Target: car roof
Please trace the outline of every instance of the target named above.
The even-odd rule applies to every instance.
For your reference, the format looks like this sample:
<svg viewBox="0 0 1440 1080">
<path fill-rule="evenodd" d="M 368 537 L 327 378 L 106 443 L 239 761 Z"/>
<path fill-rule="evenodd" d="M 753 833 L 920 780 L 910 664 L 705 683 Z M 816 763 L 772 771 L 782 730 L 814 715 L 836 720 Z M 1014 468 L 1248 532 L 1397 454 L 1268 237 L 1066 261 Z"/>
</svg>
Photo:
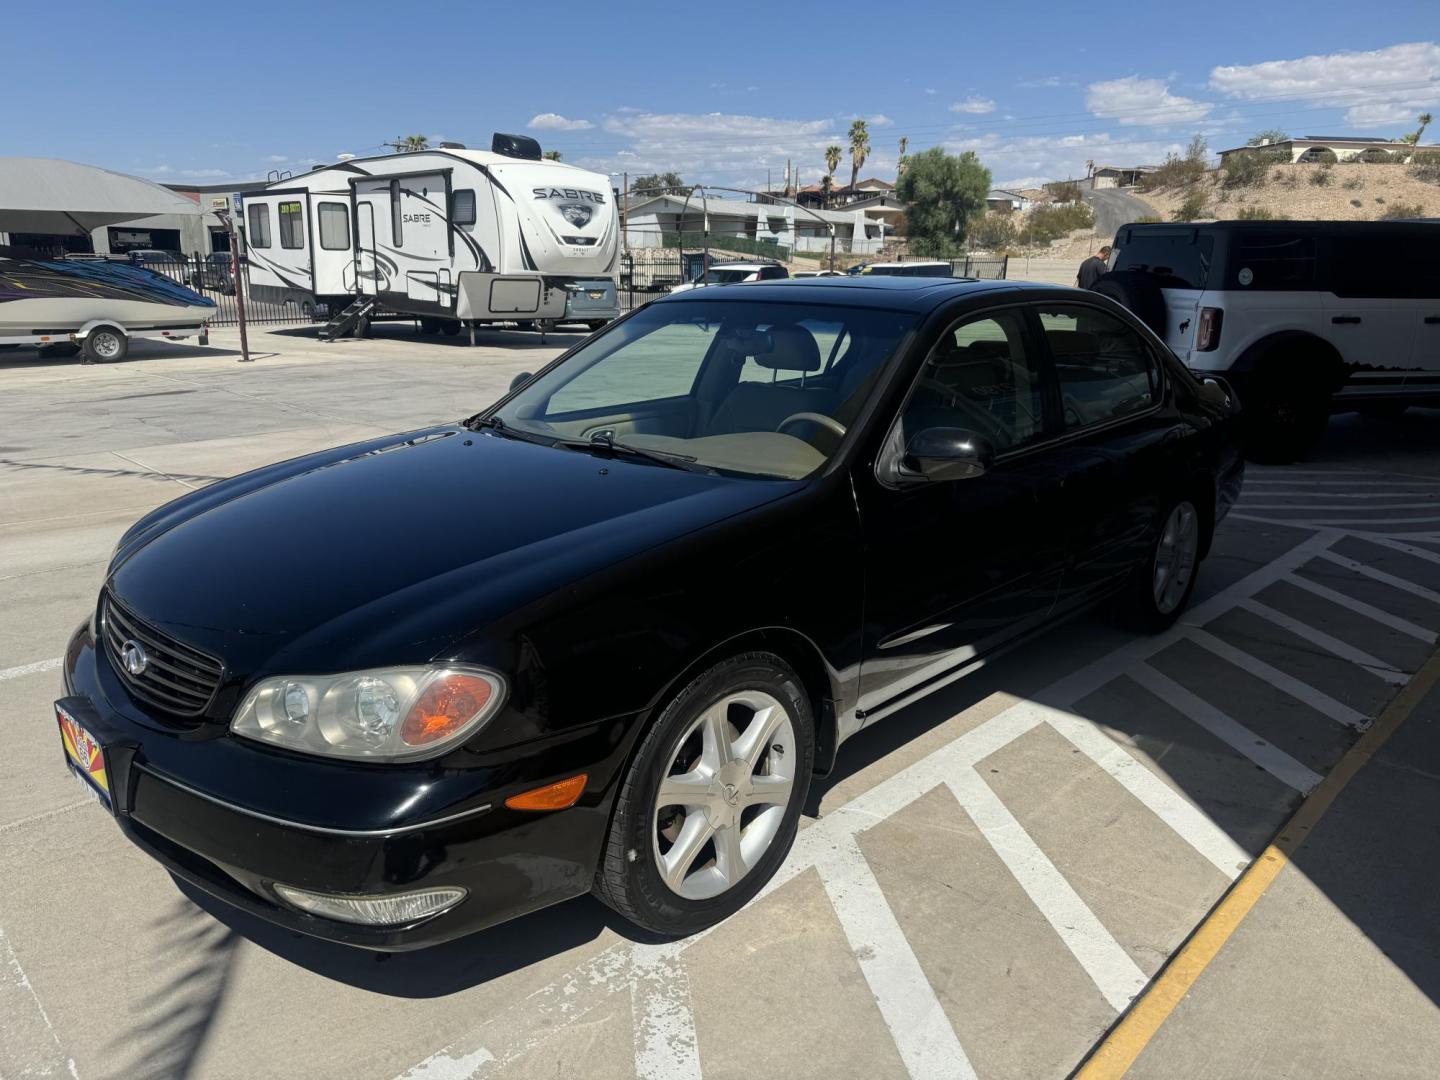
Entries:
<svg viewBox="0 0 1440 1080">
<path fill-rule="evenodd" d="M 923 313 L 954 300 L 972 296 L 999 295 L 1027 290 L 1039 293 L 1080 292 L 1070 287 L 1001 280 L 967 281 L 957 279 L 877 276 L 873 277 L 856 276 L 814 279 L 790 278 L 747 283 L 743 289 L 716 288 L 695 290 L 663 296 L 652 303 L 745 302 L 759 301 L 811 303 L 911 311 Z"/>
</svg>

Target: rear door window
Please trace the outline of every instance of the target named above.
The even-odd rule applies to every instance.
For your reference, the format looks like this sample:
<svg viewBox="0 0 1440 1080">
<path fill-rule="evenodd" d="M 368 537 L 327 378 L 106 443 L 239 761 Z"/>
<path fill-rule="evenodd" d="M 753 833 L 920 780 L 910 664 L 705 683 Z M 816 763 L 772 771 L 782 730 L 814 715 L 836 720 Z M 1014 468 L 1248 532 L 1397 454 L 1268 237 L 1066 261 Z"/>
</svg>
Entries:
<svg viewBox="0 0 1440 1080">
<path fill-rule="evenodd" d="M 1110 313 L 1084 305 L 1044 304 L 1035 306 L 1053 362 L 1062 403 L 1065 428 L 1078 429 L 1108 423 L 1149 409 L 1158 400 L 1159 376 L 1154 355 L 1138 333 Z"/>
<path fill-rule="evenodd" d="M 1323 276 L 1325 287 L 1340 298 L 1440 299 L 1440 249 L 1430 237 L 1418 232 L 1412 235 L 1388 232 L 1382 235 L 1338 235 L 1331 238 Z"/>
<path fill-rule="evenodd" d="M 1142 234 L 1132 234 L 1127 242 L 1119 248 L 1112 269 L 1140 271 L 1152 275 L 1160 288 L 1202 290 L 1206 288 L 1211 266 L 1214 244 L 1213 236 L 1200 234 L 1194 229 L 1169 232 L 1147 231 Z"/>
<path fill-rule="evenodd" d="M 1253 231 L 1246 229 L 1237 231 L 1230 237 L 1230 252 L 1227 262 L 1224 288 L 1239 291 L 1308 291 L 1317 288 L 1317 238 L 1280 230 Z"/>
</svg>

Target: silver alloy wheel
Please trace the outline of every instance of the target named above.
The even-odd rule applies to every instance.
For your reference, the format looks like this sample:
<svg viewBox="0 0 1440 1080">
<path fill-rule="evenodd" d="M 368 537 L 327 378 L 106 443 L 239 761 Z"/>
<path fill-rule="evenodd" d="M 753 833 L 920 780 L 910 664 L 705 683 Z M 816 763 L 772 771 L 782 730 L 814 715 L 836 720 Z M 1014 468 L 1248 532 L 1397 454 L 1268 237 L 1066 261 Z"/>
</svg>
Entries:
<svg viewBox="0 0 1440 1080">
<path fill-rule="evenodd" d="M 1194 506 L 1187 500 L 1176 505 L 1167 519 L 1159 537 L 1155 555 L 1152 584 L 1154 603 L 1159 613 L 1167 615 L 1174 611 L 1184 599 L 1195 571 L 1199 539 L 1198 515 Z"/>
<path fill-rule="evenodd" d="M 99 331 L 92 334 L 90 338 L 92 349 L 95 355 L 103 359 L 112 359 L 119 355 L 121 346 L 120 339 L 113 331 Z"/>
<path fill-rule="evenodd" d="M 677 741 L 655 802 L 652 832 L 652 854 L 662 879 L 673 892 L 692 901 L 712 898 L 730 889 L 755 866 L 777 836 L 793 793 L 797 758 L 795 731 L 787 708 L 771 694 L 756 689 L 728 694 L 708 707 Z"/>
</svg>

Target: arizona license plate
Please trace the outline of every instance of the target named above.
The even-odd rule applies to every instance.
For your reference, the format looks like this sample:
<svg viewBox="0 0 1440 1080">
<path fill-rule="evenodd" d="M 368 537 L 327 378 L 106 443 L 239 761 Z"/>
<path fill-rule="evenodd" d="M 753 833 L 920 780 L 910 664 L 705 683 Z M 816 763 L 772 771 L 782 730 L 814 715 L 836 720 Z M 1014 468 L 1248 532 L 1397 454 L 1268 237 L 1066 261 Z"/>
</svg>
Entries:
<svg viewBox="0 0 1440 1080">
<path fill-rule="evenodd" d="M 108 810 L 112 809 L 112 802 L 103 747 L 83 726 L 61 706 L 56 705 L 56 715 L 67 760 L 69 766 L 91 790 Z"/>
</svg>

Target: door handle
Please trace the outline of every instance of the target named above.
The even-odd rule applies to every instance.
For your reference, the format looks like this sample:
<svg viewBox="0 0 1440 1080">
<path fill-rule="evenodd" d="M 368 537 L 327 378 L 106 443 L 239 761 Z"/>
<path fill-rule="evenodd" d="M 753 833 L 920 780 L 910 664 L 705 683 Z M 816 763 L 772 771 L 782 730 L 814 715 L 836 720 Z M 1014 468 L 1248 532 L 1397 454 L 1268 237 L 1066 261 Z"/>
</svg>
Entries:
<svg viewBox="0 0 1440 1080">
<path fill-rule="evenodd" d="M 1331 318 L 1332 324 L 1360 324 L 1363 320 L 1358 316 L 1342 316 L 1338 315 Z"/>
<path fill-rule="evenodd" d="M 1423 322 L 1428 325 L 1435 325 L 1440 324 L 1440 315 L 1425 316 Z"/>
</svg>

